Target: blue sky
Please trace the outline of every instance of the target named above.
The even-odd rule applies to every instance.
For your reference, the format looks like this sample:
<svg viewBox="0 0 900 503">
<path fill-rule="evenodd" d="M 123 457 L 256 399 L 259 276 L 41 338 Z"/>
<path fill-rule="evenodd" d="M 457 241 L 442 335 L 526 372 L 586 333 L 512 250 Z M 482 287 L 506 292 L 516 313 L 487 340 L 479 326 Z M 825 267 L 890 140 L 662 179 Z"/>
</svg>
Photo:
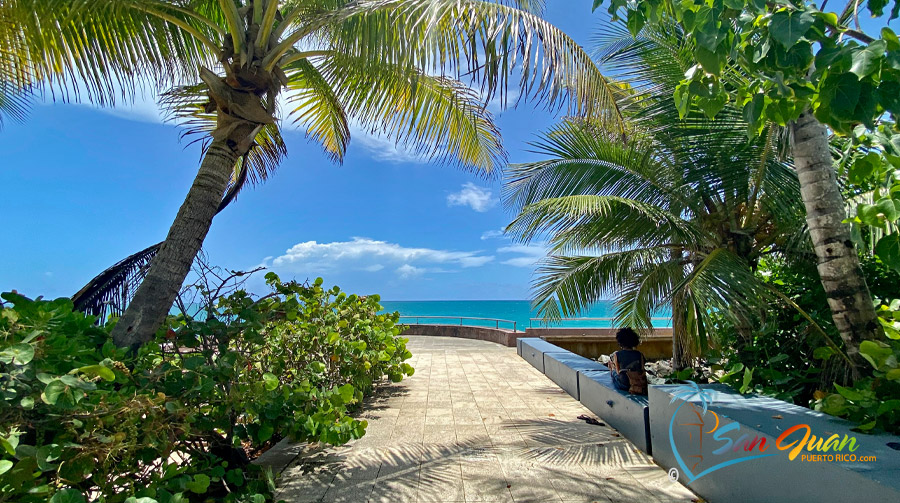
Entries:
<svg viewBox="0 0 900 503">
<path fill-rule="evenodd" d="M 262 263 L 285 278 L 307 279 L 319 276 L 349 292 L 380 293 L 385 300 L 527 299 L 535 262 L 543 250 L 516 245 L 496 234 L 512 217 L 500 205 L 500 180 L 488 180 L 455 168 L 425 162 L 395 148 L 392 142 L 356 132 L 343 165 L 332 164 L 317 145 L 307 141 L 299 131 L 285 134 L 290 156 L 266 183 L 245 191 L 216 219 L 203 247 L 214 263 L 230 269 L 249 269 Z M 0 134 L 4 165 L 0 186 L 0 208 L 4 230 L 0 236 L 0 292 L 15 289 L 29 296 L 70 296 L 104 268 L 163 238 L 194 177 L 200 157 L 199 147 L 180 139 L 180 129 L 160 122 L 152 100 L 116 110 L 99 110 L 86 105 L 48 104 L 36 106 L 25 124 L 6 122 Z M 502 111 L 498 119 L 511 162 L 534 160 L 535 156 L 526 152 L 528 141 L 555 121 L 548 112 L 522 104 L 518 109 Z M 588 49 L 601 17 L 590 13 L 590 2 L 550 2 L 547 18 Z M 249 286 L 257 292 L 263 291 L 261 276 Z"/>
</svg>

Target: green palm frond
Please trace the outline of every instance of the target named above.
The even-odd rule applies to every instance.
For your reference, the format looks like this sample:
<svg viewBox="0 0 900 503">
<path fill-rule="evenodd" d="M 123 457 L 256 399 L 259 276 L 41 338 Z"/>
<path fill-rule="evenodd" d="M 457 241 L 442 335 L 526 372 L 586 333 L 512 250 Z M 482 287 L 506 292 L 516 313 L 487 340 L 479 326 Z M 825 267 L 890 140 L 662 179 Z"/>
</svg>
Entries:
<svg viewBox="0 0 900 503">
<path fill-rule="evenodd" d="M 132 98 L 145 86 L 155 87 L 195 78 L 197 66 L 214 62 L 219 47 L 211 42 L 217 33 L 212 25 L 172 3 L 158 0 L 8 0 L 0 3 L 0 79 L 11 83 L 19 89 L 34 89 L 36 93 L 45 92 L 55 99 L 72 100 L 87 100 L 100 105 L 113 105 L 119 100 Z"/>
<path fill-rule="evenodd" d="M 666 247 L 658 247 L 613 251 L 601 255 L 575 256 L 551 255 L 542 262 L 536 271 L 537 277 L 533 284 L 534 292 L 533 303 L 542 317 L 552 320 L 577 315 L 597 301 L 616 293 L 619 286 L 632 278 L 635 271 L 664 259 L 668 252 Z"/>
<path fill-rule="evenodd" d="M 456 164 L 486 174 L 505 165 L 506 159 L 499 132 L 491 114 L 484 106 L 477 92 L 460 82 L 447 78 L 428 75 L 413 67 L 368 61 L 352 57 L 334 55 L 323 59 L 320 70 L 332 87 L 348 115 L 366 129 L 396 141 L 424 156 Z"/>
<path fill-rule="evenodd" d="M 532 143 L 533 152 L 547 156 L 550 160 L 509 166 L 503 191 L 503 199 L 510 209 L 519 210 L 530 204 L 541 200 L 577 194 L 605 194 L 631 198 L 653 204 L 669 205 L 674 201 L 682 201 L 678 191 L 673 191 L 669 182 L 663 178 L 667 173 L 660 167 L 666 160 L 662 152 L 651 150 L 652 145 L 635 138 L 627 144 L 600 134 L 591 126 L 568 121 L 543 134 L 539 141 Z"/>
<path fill-rule="evenodd" d="M 622 128 L 622 118 L 616 105 L 617 86 L 602 75 L 586 52 L 566 34 L 535 14 L 505 4 L 474 0 L 363 0 L 346 8 L 353 12 L 326 32 L 335 53 L 418 67 L 427 73 L 455 72 L 458 78 L 465 76 L 479 83 L 484 100 L 500 94 L 502 99 L 511 85 L 508 78 L 516 72 L 520 74 L 518 86 L 523 98 L 545 103 L 552 107 L 566 106 L 569 114 L 592 117 L 614 128 Z M 410 44 L 398 44 L 398 40 L 411 40 Z"/>
<path fill-rule="evenodd" d="M 685 274 L 685 264 L 681 257 L 672 257 L 671 250 L 668 250 L 667 258 L 651 263 L 647 263 L 632 270 L 631 275 L 625 282 L 619 285 L 618 295 L 615 302 L 616 316 L 616 323 L 622 326 L 631 326 L 646 329 L 653 328 L 651 317 L 672 303 L 676 287 L 683 279 Z"/>
<path fill-rule="evenodd" d="M 2 128 L 5 119 L 8 118 L 18 122 L 23 122 L 30 111 L 34 97 L 32 93 L 26 89 L 21 89 L 7 82 L 0 80 L 0 128 Z"/>
<path fill-rule="evenodd" d="M 675 289 L 689 293 L 702 308 L 702 314 L 719 313 L 733 320 L 740 316 L 748 316 L 758 309 L 766 306 L 775 299 L 769 288 L 754 275 L 746 260 L 723 248 L 717 248 L 701 260 Z"/>
<path fill-rule="evenodd" d="M 320 143 L 333 160 L 342 160 L 350 139 L 350 130 L 345 110 L 330 81 L 306 58 L 290 64 L 285 70 L 288 77 L 287 88 L 289 92 L 288 103 L 295 106 L 288 114 L 289 118 L 293 119 L 293 123 L 306 128 L 305 134 Z"/>
<path fill-rule="evenodd" d="M 563 253 L 574 250 L 580 250 L 596 247 L 610 248 L 625 247 L 645 247 L 673 241 L 685 243 L 692 242 L 699 246 L 708 240 L 702 231 L 689 221 L 658 206 L 626 197 L 603 195 L 575 195 L 558 198 L 545 199 L 526 206 L 505 230 L 526 242 L 543 235 L 553 235 L 554 251 Z"/>
</svg>

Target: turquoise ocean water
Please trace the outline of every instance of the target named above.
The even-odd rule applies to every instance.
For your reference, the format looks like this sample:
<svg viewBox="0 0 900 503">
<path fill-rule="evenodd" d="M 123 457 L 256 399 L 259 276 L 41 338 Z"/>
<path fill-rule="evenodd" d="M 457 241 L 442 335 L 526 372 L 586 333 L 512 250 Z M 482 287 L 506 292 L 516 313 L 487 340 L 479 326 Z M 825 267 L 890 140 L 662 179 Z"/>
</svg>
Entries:
<svg viewBox="0 0 900 503">
<path fill-rule="evenodd" d="M 528 328 L 530 323 L 534 326 L 541 326 L 540 320 L 529 320 L 539 315 L 531 309 L 530 301 L 508 300 L 510 301 L 381 301 L 382 306 L 389 312 L 397 311 L 403 316 L 419 317 L 418 323 L 460 324 L 459 317 L 486 318 L 509 320 L 509 322 L 500 322 L 500 328 L 513 329 L 512 321 L 516 321 L 516 328 L 520 330 Z M 589 318 L 614 318 L 615 312 L 611 301 L 601 301 L 594 305 L 588 312 L 582 313 L 580 317 Z M 576 327 L 611 327 L 611 320 L 570 320 L 551 326 Z M 497 322 L 481 320 L 463 320 L 464 325 L 495 327 Z M 669 326 L 669 319 L 653 321 L 655 326 Z M 403 318 L 399 321 L 406 324 L 416 324 L 416 318 Z M 670 312 L 657 314 L 661 317 L 668 317 Z M 444 317 L 454 317 L 457 319 L 435 318 L 439 316 Z"/>
</svg>

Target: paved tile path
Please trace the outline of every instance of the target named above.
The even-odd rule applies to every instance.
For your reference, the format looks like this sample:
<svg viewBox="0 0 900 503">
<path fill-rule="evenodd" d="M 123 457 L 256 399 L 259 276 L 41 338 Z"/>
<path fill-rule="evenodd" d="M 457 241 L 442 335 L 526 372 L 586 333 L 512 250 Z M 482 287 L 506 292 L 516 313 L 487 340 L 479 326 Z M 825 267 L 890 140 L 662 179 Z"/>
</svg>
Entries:
<svg viewBox="0 0 900 503">
<path fill-rule="evenodd" d="M 515 351 L 489 342 L 435 337 L 409 337 L 415 376 L 391 386 L 369 401 L 361 416 L 370 421 L 365 437 L 341 447 L 301 452 L 283 472 L 278 497 L 292 503 L 313 502 L 384 503 L 465 502 L 690 502 L 695 496 L 677 483 L 670 482 L 662 468 L 607 426 L 592 426 L 576 418 L 591 413 L 517 355 Z M 296 446 L 273 452 L 271 456 L 289 460 L 301 450 Z"/>
</svg>

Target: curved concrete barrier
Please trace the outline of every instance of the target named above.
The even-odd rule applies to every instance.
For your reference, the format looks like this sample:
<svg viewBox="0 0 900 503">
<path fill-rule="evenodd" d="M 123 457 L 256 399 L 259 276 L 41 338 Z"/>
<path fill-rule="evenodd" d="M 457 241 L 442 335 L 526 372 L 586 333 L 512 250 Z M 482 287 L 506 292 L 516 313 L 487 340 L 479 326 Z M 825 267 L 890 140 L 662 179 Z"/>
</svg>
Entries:
<svg viewBox="0 0 900 503">
<path fill-rule="evenodd" d="M 555 327 L 547 328 L 542 327 L 538 328 L 528 328 L 526 332 L 528 337 L 538 337 L 566 350 L 591 359 L 596 359 L 603 355 L 608 355 L 620 348 L 615 338 L 616 328 L 563 328 Z M 651 335 L 642 336 L 639 349 L 649 361 L 671 358 L 672 352 L 672 328 L 656 328 Z"/>
<path fill-rule="evenodd" d="M 526 336 L 523 332 L 515 332 L 508 330 L 483 327 L 459 325 L 419 324 L 417 325 L 408 325 L 408 329 L 401 333 L 401 335 L 436 336 L 462 338 L 489 341 L 509 347 L 515 347 L 517 338 Z"/>
</svg>

